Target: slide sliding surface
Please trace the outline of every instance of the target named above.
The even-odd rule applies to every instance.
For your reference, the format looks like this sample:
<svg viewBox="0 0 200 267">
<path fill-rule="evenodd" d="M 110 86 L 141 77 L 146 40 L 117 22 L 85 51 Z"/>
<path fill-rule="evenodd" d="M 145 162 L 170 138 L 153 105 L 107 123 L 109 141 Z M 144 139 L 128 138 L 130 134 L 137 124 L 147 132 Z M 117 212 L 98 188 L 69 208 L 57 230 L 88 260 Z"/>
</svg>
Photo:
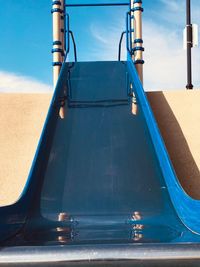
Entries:
<svg viewBox="0 0 200 267">
<path fill-rule="evenodd" d="M 150 110 L 134 67 L 130 61 L 126 62 L 93 62 L 65 63 L 52 102 L 27 185 L 22 196 L 16 204 L 0 209 L 1 221 L 1 236 L 2 254 L 0 252 L 0 264 L 2 259 L 1 255 L 9 261 L 9 255 L 17 255 L 21 247 L 27 252 L 23 255 L 30 258 L 40 254 L 38 261 L 43 257 L 45 262 L 45 253 L 49 252 L 49 258 L 53 255 L 59 255 L 64 261 L 112 259 L 153 259 L 166 258 L 173 254 L 172 244 L 176 253 L 173 257 L 180 257 L 187 249 L 188 257 L 192 258 L 199 253 L 198 244 L 200 237 L 197 232 L 199 222 L 197 216 L 197 228 L 189 230 L 191 223 L 186 217 L 183 208 L 190 215 L 189 207 L 185 205 L 184 199 L 179 199 L 179 204 L 177 209 L 177 200 L 173 190 L 187 197 L 176 180 L 173 185 L 173 179 L 166 177 L 165 170 L 173 173 L 169 160 Z M 59 115 L 60 105 L 64 106 L 64 116 Z M 193 243 L 194 247 L 189 251 L 188 243 Z"/>
</svg>

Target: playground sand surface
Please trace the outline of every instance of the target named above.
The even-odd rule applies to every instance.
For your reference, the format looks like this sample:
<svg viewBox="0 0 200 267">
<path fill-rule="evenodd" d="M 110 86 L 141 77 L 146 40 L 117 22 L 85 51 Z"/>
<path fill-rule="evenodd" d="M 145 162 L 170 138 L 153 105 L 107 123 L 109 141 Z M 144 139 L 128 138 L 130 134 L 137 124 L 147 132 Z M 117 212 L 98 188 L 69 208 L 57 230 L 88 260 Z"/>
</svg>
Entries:
<svg viewBox="0 0 200 267">
<path fill-rule="evenodd" d="M 0 206 L 14 203 L 19 197 L 26 182 L 46 116 L 52 95 L 48 94 L 2 94 L 0 96 L 0 163 Z M 187 91 L 180 91 L 152 92 L 146 93 L 150 102 L 171 159 L 178 177 L 182 185 L 185 189 L 193 198 L 200 199 L 200 174 L 199 170 L 200 164 L 200 111 L 199 107 L 200 97 L 200 91 Z"/>
</svg>

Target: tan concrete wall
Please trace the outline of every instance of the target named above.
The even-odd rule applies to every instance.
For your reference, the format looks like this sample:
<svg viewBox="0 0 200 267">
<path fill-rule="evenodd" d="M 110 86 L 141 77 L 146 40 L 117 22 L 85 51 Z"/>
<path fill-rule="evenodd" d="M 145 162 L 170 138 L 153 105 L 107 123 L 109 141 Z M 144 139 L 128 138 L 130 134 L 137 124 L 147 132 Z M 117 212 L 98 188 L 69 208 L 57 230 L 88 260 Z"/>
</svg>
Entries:
<svg viewBox="0 0 200 267">
<path fill-rule="evenodd" d="M 52 94 L 0 94 L 0 205 L 10 204 L 16 201 L 22 191 L 26 181 L 34 155 L 40 135 L 49 105 Z M 165 142 L 167 148 L 176 171 L 181 183 L 189 194 L 195 198 L 200 199 L 200 174 L 199 170 L 200 162 L 200 110 L 199 106 L 200 98 L 200 91 L 183 91 L 171 92 L 153 92 L 147 94 Z"/>
<path fill-rule="evenodd" d="M 151 105 L 160 129 L 177 175 L 186 192 L 192 196 L 193 198 L 200 199 L 200 127 L 200 90 L 185 91 L 177 91 L 155 92 L 148 93 L 147 95 Z"/>
<path fill-rule="evenodd" d="M 26 182 L 37 145 L 47 112 L 51 97 L 51 94 L 0 94 L 0 205 L 10 204 L 16 201 L 21 193 Z"/>
</svg>

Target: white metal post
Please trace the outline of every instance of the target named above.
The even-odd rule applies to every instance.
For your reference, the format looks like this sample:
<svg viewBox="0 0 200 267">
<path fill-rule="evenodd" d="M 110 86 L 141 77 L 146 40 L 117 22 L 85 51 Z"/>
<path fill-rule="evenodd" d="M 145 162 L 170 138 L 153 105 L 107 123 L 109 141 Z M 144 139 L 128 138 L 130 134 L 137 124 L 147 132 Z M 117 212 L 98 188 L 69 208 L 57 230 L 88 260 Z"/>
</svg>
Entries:
<svg viewBox="0 0 200 267">
<path fill-rule="evenodd" d="M 56 86 L 60 71 L 62 64 L 62 60 L 63 48 L 61 30 L 61 15 L 63 15 L 62 2 L 62 0 L 61 1 L 57 1 L 53 0 L 52 6 L 52 10 L 51 10 L 53 18 L 53 47 L 52 51 L 53 55 L 53 81 L 54 87 Z"/>
<path fill-rule="evenodd" d="M 131 50 L 132 57 L 133 62 L 135 59 L 134 55 L 133 50 L 135 46 L 134 39 L 135 41 L 135 27 L 134 12 L 134 0 L 130 0 L 130 13 L 131 19 L 130 17 L 131 21 L 131 27 L 130 32 L 131 30 L 131 46 L 132 52 Z"/>
<path fill-rule="evenodd" d="M 62 11 L 61 18 L 61 34 L 62 50 L 63 50 L 62 55 L 62 61 L 64 61 L 65 55 L 65 22 L 64 24 L 65 16 L 65 0 L 60 0 L 61 2 L 61 7 Z"/>
<path fill-rule="evenodd" d="M 142 5 L 142 0 L 131 0 L 131 11 L 133 12 L 135 20 L 134 21 L 135 23 L 134 27 L 135 31 L 134 36 L 134 38 L 135 36 L 133 49 L 134 53 L 134 59 L 137 71 L 141 81 L 143 84 L 143 63 L 144 65 L 143 56 L 144 47 L 143 49 L 142 29 L 142 14 L 143 10 Z"/>
<path fill-rule="evenodd" d="M 61 19 L 60 22 L 61 23 L 60 26 L 61 27 L 60 30 L 61 37 L 62 49 L 62 55 L 61 53 L 62 58 L 61 58 L 63 63 L 64 62 L 65 56 L 65 21 L 64 23 L 65 19 L 65 0 L 60 0 L 61 4 L 61 8 L 62 12 L 60 18 Z M 63 100 L 61 104 L 60 110 L 59 111 L 59 115 L 61 119 L 64 119 L 65 117 L 65 100 Z"/>
</svg>

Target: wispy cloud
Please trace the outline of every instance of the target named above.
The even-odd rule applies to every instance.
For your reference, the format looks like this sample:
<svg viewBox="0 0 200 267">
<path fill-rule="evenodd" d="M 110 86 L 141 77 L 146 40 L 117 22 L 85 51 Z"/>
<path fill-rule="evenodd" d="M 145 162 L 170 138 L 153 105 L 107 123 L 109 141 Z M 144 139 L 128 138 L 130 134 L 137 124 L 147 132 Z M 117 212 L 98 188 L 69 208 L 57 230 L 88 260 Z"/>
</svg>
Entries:
<svg viewBox="0 0 200 267">
<path fill-rule="evenodd" d="M 181 45 L 182 43 L 177 36 L 175 32 L 172 32 L 164 27 L 159 26 L 154 23 L 146 22 L 144 24 L 144 39 L 146 44 L 146 48 L 144 56 L 145 58 L 144 72 L 145 78 L 145 82 L 144 84 L 146 89 L 154 90 L 157 89 L 166 89 L 183 88 L 185 83 L 184 76 L 185 78 L 185 53 L 182 49 Z"/>
<path fill-rule="evenodd" d="M 186 18 L 185 19 L 186 7 L 186 1 L 180 0 L 169 0 L 171 1 L 165 0 L 160 0 L 162 5 L 161 8 L 159 6 L 159 13 L 156 9 L 156 18 L 166 22 L 169 24 L 167 25 L 170 29 L 173 25 L 177 27 L 177 31 L 179 26 L 180 28 L 181 32 L 184 27 Z M 191 1 L 192 19 L 192 23 L 198 23 L 199 21 L 200 11 L 199 0 L 193 0 Z M 153 12 L 153 10 L 149 10 L 149 13 Z"/>
<path fill-rule="evenodd" d="M 22 93 L 40 93 L 49 92 L 54 88 L 51 86 L 36 80 L 30 77 L 25 76 L 13 73 L 7 72 L 0 70 L 0 92 L 7 93 L 21 92 Z"/>
<path fill-rule="evenodd" d="M 91 55 L 90 55 L 93 60 L 117 60 L 118 56 L 118 50 L 119 46 L 118 46 L 122 30 L 123 30 L 121 21 L 116 21 L 118 22 L 114 23 L 107 27 L 102 27 L 101 24 L 95 23 L 96 22 L 91 23 L 90 27 L 90 31 L 92 36 L 95 41 L 95 45 L 92 48 Z M 122 53 L 121 58 L 125 60 L 125 48 L 124 50 L 125 42 L 125 38 L 122 44 Z"/>
<path fill-rule="evenodd" d="M 181 12 L 179 11 L 184 9 L 185 2 L 177 0 L 169 0 L 171 1 L 165 0 L 161 0 L 161 4 L 162 2 L 165 6 L 165 8 L 167 8 L 172 12 L 177 12 L 175 11 Z"/>
<path fill-rule="evenodd" d="M 98 41 L 103 44 L 109 45 L 109 39 L 108 39 L 106 35 L 105 37 L 105 33 L 103 29 L 97 25 L 92 23 L 90 26 L 90 30 L 93 37 Z"/>
<path fill-rule="evenodd" d="M 152 16 L 146 16 L 144 20 L 143 30 L 144 32 L 144 43 L 145 49 L 144 58 L 145 62 L 144 69 L 144 86 L 146 90 L 180 89 L 184 88 L 186 84 L 186 52 L 183 48 L 182 34 L 182 30 L 184 27 L 184 22 L 181 22 L 185 15 L 185 7 L 182 0 L 172 0 L 170 1 L 162 0 L 163 9 L 158 16 L 160 19 L 164 17 L 166 22 L 159 23 L 159 21 Z M 92 26 L 91 32 L 96 40 L 95 44 L 96 48 L 93 52 L 93 56 L 101 60 L 103 59 L 116 60 L 117 49 L 113 49 L 113 44 L 118 46 L 120 33 L 117 29 L 122 27 L 121 25 L 121 21 L 118 21 L 119 27 L 115 24 L 112 28 L 108 29 L 96 24 Z M 196 87 L 200 87 L 200 54 L 199 49 L 193 49 L 193 70 L 194 84 Z M 172 24 L 176 20 L 179 24 L 169 25 L 166 21 L 171 21 Z M 197 9 L 200 11 L 198 4 L 194 14 L 198 13 Z M 147 15 L 151 14 L 150 10 Z M 179 10 L 178 16 L 177 14 L 177 10 Z M 195 15 L 193 19 L 197 19 Z"/>
</svg>

